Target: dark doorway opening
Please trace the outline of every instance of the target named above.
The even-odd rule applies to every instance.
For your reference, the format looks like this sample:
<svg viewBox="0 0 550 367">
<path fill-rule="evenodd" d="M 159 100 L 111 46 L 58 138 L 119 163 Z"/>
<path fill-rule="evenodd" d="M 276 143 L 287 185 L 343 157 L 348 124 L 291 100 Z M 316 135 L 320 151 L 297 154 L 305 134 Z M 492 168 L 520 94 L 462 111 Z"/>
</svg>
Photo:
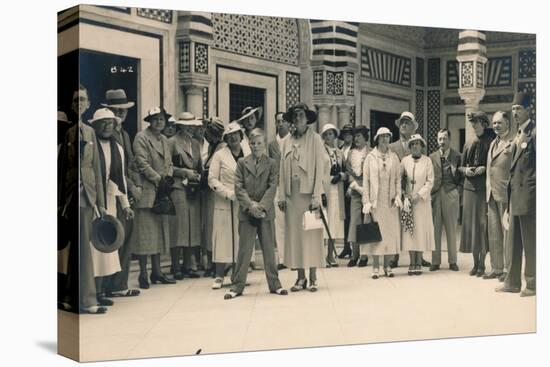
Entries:
<svg viewBox="0 0 550 367">
<path fill-rule="evenodd" d="M 377 111 L 371 110 L 370 115 L 370 120 L 371 132 L 370 130 L 371 138 L 371 146 L 374 137 L 376 133 L 379 128 L 384 127 L 388 128 L 392 133 L 392 142 L 393 142 L 399 139 L 399 129 L 395 124 L 395 120 L 399 119 L 399 114 L 390 113 L 381 111 Z"/>
<path fill-rule="evenodd" d="M 242 111 L 245 107 L 249 106 L 254 108 L 260 106 L 265 109 L 265 99 L 266 91 L 265 89 L 235 84 L 229 84 L 229 97 L 230 117 L 230 121 L 234 121 L 240 117 Z M 264 116 L 262 116 L 255 127 L 264 128 Z"/>
</svg>

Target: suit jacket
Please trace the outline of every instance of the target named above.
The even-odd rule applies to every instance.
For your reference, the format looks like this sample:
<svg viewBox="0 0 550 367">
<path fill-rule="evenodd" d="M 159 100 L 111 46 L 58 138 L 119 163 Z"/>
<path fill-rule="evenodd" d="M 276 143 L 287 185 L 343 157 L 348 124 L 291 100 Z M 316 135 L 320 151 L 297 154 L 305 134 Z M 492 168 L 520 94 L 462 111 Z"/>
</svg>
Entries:
<svg viewBox="0 0 550 367">
<path fill-rule="evenodd" d="M 237 163 L 234 158 L 229 147 L 225 145 L 214 154 L 210 164 L 208 180 L 208 185 L 215 192 L 214 201 L 214 209 L 229 210 L 231 209 L 231 201 L 235 201 L 235 172 L 237 167 Z M 246 154 L 244 148 L 242 153 Z"/>
<path fill-rule="evenodd" d="M 67 181 L 68 187 L 76 187 L 78 180 L 78 168 L 80 165 L 80 181 L 81 185 L 80 196 L 80 207 L 96 206 L 105 208 L 105 203 L 104 188 L 101 175 L 100 160 L 96 137 L 93 128 L 82 123 L 74 125 L 68 130 L 66 144 L 68 145 L 67 154 Z M 78 144 L 76 149 L 74 149 L 74 144 Z"/>
<path fill-rule="evenodd" d="M 491 195 L 496 202 L 507 204 L 508 198 L 508 184 L 510 177 L 510 170 L 512 158 L 512 140 L 504 140 L 507 142 L 498 149 L 495 147 L 498 140 L 494 139 L 491 143 L 488 154 L 487 163 L 486 190 L 486 199 L 489 203 Z"/>
<path fill-rule="evenodd" d="M 143 187 L 141 196 L 136 204 L 136 208 L 150 208 L 153 206 L 156 194 L 156 188 L 162 176 L 172 176 L 173 171 L 172 159 L 166 136 L 161 135 L 155 135 L 149 127 L 136 135 L 133 146 L 134 148 L 136 168 L 141 177 Z"/>
<path fill-rule="evenodd" d="M 129 192 L 135 193 L 137 187 L 141 187 L 141 180 L 140 176 L 135 167 L 135 162 L 131 139 L 127 131 L 122 128 L 119 133 L 116 129 L 113 135 L 117 143 L 121 145 L 124 151 L 124 165 L 127 184 Z"/>
<path fill-rule="evenodd" d="M 201 174 L 203 168 L 201 147 L 198 141 L 190 136 L 185 135 L 181 133 L 179 133 L 168 139 L 168 145 L 172 158 L 173 166 L 174 164 L 173 173 L 175 178 L 174 188 L 181 189 L 185 189 L 184 185 L 182 181 L 189 176 L 189 169 Z"/>
<path fill-rule="evenodd" d="M 536 125 L 534 121 L 530 120 L 520 126 L 520 130 L 513 144 L 512 151 L 512 159 L 508 189 L 508 193 L 510 209 L 510 214 L 515 216 L 524 215 L 535 215 L 536 211 Z"/>
<path fill-rule="evenodd" d="M 275 160 L 263 154 L 257 166 L 254 158 L 252 154 L 238 161 L 235 176 L 235 193 L 240 206 L 239 215 L 239 220 L 245 221 L 249 219 L 248 211 L 253 201 L 261 204 L 266 210 L 266 216 L 263 220 L 274 220 L 275 216 L 274 205 L 274 200 L 278 183 L 278 165 Z"/>
<path fill-rule="evenodd" d="M 389 145 L 389 149 L 395 153 L 396 153 L 400 161 L 406 156 L 410 154 L 410 149 L 409 151 L 408 146 L 405 148 L 403 147 L 401 139 L 398 139 L 398 140 L 390 144 Z"/>
<path fill-rule="evenodd" d="M 434 195 L 441 189 L 442 179 L 441 153 L 439 149 L 430 154 L 430 158 L 432 162 L 434 170 L 434 181 L 432 189 L 430 194 Z M 453 149 L 451 147 L 448 156 L 448 161 L 450 162 L 453 181 L 459 188 L 462 184 L 462 176 L 458 170 L 461 164 L 461 155 Z"/>
</svg>

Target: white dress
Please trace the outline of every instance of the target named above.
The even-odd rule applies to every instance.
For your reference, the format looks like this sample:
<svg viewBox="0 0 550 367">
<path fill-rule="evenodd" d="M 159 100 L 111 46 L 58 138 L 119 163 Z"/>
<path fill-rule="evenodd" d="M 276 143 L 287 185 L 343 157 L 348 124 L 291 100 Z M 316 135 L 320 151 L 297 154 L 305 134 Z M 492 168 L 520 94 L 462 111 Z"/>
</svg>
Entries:
<svg viewBox="0 0 550 367">
<path fill-rule="evenodd" d="M 331 184 L 330 181 L 330 174 L 326 176 L 328 181 L 326 187 L 328 187 L 326 194 L 327 200 L 327 207 L 326 209 L 328 226 L 333 240 L 344 238 L 344 219 L 341 215 L 341 208 L 344 204 L 344 201 L 340 202 L 340 189 L 343 193 L 343 183 L 341 180 L 336 184 Z M 327 151 L 328 167 L 328 174 L 333 164 L 340 164 L 341 167 L 343 163 L 342 161 L 338 162 L 338 157 L 335 148 L 325 146 Z M 324 238 L 328 239 L 328 233 L 324 229 Z"/>
</svg>

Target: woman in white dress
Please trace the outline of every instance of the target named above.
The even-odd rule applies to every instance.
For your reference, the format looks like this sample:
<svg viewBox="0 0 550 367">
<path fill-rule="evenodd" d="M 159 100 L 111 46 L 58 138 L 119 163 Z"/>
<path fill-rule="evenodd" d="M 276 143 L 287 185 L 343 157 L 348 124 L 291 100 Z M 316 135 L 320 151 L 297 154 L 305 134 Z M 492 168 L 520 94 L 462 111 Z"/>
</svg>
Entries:
<svg viewBox="0 0 550 367">
<path fill-rule="evenodd" d="M 326 207 L 328 226 L 332 239 L 328 238 L 328 234 L 325 230 L 325 241 L 328 245 L 328 252 L 326 260 L 328 267 L 334 267 L 339 266 L 334 257 L 335 247 L 335 239 L 344 240 L 344 221 L 345 217 L 344 208 L 344 191 L 343 184 L 346 178 L 344 170 L 344 160 L 342 151 L 337 147 L 336 138 L 338 135 L 338 129 L 332 124 L 329 123 L 324 125 L 321 131 L 321 137 L 324 139 L 326 155 L 325 153 L 326 167 L 325 178 L 323 182 L 324 186 L 323 206 Z"/>
<path fill-rule="evenodd" d="M 367 155 L 363 165 L 363 194 L 362 198 L 363 208 L 363 213 L 370 216 L 372 220 L 378 222 L 382 238 L 381 242 L 361 244 L 361 252 L 372 256 L 373 266 L 372 279 L 379 279 L 379 258 L 383 255 L 384 274 L 389 277 L 393 277 L 393 272 L 389 265 L 394 256 L 399 253 L 400 239 L 399 209 L 402 205 L 401 198 L 401 187 L 400 164 L 399 159 L 395 153 L 388 149 L 392 134 L 389 129 L 383 127 L 378 129 L 374 139 L 375 148 Z"/>
<path fill-rule="evenodd" d="M 411 154 L 403 158 L 401 162 L 401 170 L 402 180 L 405 180 L 405 188 L 403 204 L 403 210 L 408 213 L 412 213 L 412 222 L 408 221 L 402 224 L 403 238 L 402 245 L 404 250 L 409 252 L 410 258 L 409 275 L 420 275 L 422 272 L 422 253 L 425 251 L 430 252 L 435 250 L 435 240 L 432 216 L 431 197 L 431 190 L 433 186 L 434 176 L 433 166 L 430 158 L 422 153 L 426 146 L 425 140 L 418 134 L 413 134 L 408 143 Z"/>
<path fill-rule="evenodd" d="M 246 151 L 241 144 L 243 133 L 238 123 L 232 122 L 226 128 L 222 139 L 227 145 L 214 153 L 210 166 L 208 176 L 208 183 L 214 194 L 214 206 L 212 240 L 212 260 L 215 265 L 215 277 L 212 289 L 218 289 L 222 288 L 226 265 L 235 263 L 238 252 L 238 211 L 239 207 L 236 199 L 234 187 L 235 179 L 235 173 L 238 159 L 248 155 L 251 151 Z"/>
</svg>

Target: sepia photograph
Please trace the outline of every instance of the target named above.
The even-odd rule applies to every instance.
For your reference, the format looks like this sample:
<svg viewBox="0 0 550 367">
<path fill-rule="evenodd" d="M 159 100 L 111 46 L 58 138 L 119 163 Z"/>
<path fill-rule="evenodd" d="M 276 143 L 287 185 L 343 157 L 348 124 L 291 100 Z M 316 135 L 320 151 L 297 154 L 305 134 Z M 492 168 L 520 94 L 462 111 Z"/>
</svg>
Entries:
<svg viewBox="0 0 550 367">
<path fill-rule="evenodd" d="M 404 25 L 296 17 L 99 5 L 79 5 L 57 12 L 57 286 L 58 354 L 83 362 L 365 344 L 433 339 L 537 333 L 536 241 L 536 203 L 537 34 L 494 30 Z"/>
</svg>

